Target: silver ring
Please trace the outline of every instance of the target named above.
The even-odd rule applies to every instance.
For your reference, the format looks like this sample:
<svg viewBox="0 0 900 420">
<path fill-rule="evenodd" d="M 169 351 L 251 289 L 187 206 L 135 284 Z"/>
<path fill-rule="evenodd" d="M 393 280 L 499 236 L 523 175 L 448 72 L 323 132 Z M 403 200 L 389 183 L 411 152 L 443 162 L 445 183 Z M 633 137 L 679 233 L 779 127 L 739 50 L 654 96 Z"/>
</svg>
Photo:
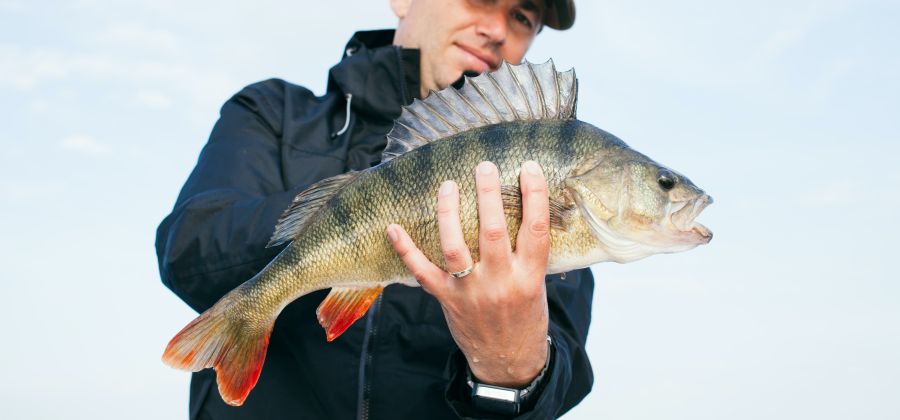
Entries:
<svg viewBox="0 0 900 420">
<path fill-rule="evenodd" d="M 468 275 L 473 271 L 474 267 L 475 266 L 471 266 L 461 271 L 450 273 L 453 277 L 459 279 L 464 277 Z"/>
</svg>

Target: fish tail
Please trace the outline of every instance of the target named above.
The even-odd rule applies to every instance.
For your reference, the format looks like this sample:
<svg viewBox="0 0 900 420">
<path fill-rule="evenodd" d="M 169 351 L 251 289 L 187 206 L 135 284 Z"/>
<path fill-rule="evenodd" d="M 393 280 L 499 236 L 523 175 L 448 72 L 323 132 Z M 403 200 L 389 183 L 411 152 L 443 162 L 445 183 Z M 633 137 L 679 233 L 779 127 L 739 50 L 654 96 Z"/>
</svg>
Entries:
<svg viewBox="0 0 900 420">
<path fill-rule="evenodd" d="M 233 406 L 241 406 L 259 379 L 275 318 L 261 320 L 241 315 L 247 312 L 238 309 L 242 293 L 240 287 L 225 296 L 211 308 L 200 315 L 180 331 L 169 343 L 161 359 L 168 365 L 175 368 L 194 372 L 211 367 L 216 370 L 219 393 L 226 403 Z"/>
</svg>

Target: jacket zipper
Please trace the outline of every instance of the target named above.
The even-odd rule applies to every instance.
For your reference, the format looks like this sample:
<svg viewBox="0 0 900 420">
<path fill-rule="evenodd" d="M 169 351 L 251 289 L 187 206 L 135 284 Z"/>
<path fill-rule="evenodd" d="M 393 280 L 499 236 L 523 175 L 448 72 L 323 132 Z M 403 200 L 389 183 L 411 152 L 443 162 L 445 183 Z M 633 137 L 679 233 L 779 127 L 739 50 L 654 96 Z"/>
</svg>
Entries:
<svg viewBox="0 0 900 420">
<path fill-rule="evenodd" d="M 372 390 L 372 379 L 373 349 L 372 349 L 377 332 L 377 319 L 380 313 L 381 304 L 383 297 L 383 292 L 378 297 L 368 312 L 366 319 L 366 329 L 360 356 L 360 362 L 358 388 L 358 395 L 357 416 L 359 420 L 369 420 L 370 399 Z M 403 73 L 403 65 L 399 46 L 395 50 L 398 67 L 400 71 L 401 94 L 404 99 L 407 97 L 407 89 L 405 76 Z M 352 98 L 348 97 L 348 101 Z"/>
<path fill-rule="evenodd" d="M 359 420 L 369 420 L 369 409 L 372 387 L 373 347 L 374 341 L 377 334 L 377 318 L 379 314 L 383 295 L 379 295 L 373 305 L 368 312 L 366 319 L 366 329 L 363 341 L 360 357 L 358 392 L 357 416 Z"/>
</svg>

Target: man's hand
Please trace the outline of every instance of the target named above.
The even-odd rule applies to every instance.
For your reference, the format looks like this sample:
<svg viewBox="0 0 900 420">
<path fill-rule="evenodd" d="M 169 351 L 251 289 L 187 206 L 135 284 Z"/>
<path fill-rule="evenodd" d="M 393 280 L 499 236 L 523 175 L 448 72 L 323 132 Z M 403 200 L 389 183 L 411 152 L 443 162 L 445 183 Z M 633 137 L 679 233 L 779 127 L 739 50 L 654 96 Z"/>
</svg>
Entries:
<svg viewBox="0 0 900 420">
<path fill-rule="evenodd" d="M 523 164 L 520 174 L 523 212 L 522 224 L 518 234 L 515 253 L 511 249 L 501 197 L 498 168 L 490 162 L 483 162 L 475 169 L 478 203 L 480 260 L 471 273 L 458 279 L 448 274 L 472 267 L 473 259 L 464 241 L 459 215 L 459 193 L 457 185 L 450 180 L 443 183 L 439 192 L 437 214 L 441 245 L 448 272 L 429 261 L 399 225 L 388 225 L 387 233 L 395 249 L 422 287 L 436 298 L 442 306 L 452 336 L 466 357 L 471 370 L 480 382 L 515 388 L 523 387 L 532 381 L 544 367 L 547 357 L 548 307 L 544 280 L 550 247 L 548 189 L 539 164 L 530 161 Z"/>
</svg>

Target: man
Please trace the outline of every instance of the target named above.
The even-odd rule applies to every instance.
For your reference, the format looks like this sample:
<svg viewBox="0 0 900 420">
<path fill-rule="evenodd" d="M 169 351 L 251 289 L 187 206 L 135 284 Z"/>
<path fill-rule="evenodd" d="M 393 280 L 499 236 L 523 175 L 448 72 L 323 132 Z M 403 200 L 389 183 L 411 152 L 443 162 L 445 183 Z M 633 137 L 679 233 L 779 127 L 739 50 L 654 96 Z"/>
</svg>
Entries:
<svg viewBox="0 0 900 420">
<path fill-rule="evenodd" d="M 330 344 L 313 314 L 328 291 L 312 293 L 287 306 L 276 321 L 260 380 L 242 407 L 227 407 L 218 394 L 212 369 L 195 373 L 191 385 L 190 415 L 192 419 L 336 419 L 553 418 L 567 411 L 582 399 L 592 386 L 592 372 L 583 346 L 589 325 L 593 280 L 588 269 L 543 279 L 549 249 L 546 186 L 539 167 L 526 162 L 521 175 L 524 206 L 523 224 L 514 253 L 504 225 L 496 166 L 484 161 L 476 171 L 481 229 L 481 261 L 475 265 L 460 236 L 456 185 L 447 181 L 439 191 L 437 215 L 448 273 L 425 259 L 400 226 L 390 225 L 385 232 L 422 287 L 388 286 L 366 315 Z M 282 249 L 265 249 L 278 217 L 295 196 L 317 180 L 378 164 L 388 130 L 404 104 L 458 81 L 463 72 L 481 72 L 494 68 L 503 60 L 518 63 L 543 25 L 566 30 L 574 21 L 574 4 L 564 0 L 391 0 L 391 6 L 399 20 L 397 31 L 358 32 L 348 43 L 342 61 L 330 70 L 327 95 L 317 98 L 307 89 L 275 79 L 248 86 L 227 102 L 194 170 L 182 190 L 172 213 L 159 226 L 156 243 L 163 283 L 193 308 L 203 312 L 222 296 L 255 274 Z M 494 400 L 472 390 L 498 391 L 505 397 Z"/>
</svg>

